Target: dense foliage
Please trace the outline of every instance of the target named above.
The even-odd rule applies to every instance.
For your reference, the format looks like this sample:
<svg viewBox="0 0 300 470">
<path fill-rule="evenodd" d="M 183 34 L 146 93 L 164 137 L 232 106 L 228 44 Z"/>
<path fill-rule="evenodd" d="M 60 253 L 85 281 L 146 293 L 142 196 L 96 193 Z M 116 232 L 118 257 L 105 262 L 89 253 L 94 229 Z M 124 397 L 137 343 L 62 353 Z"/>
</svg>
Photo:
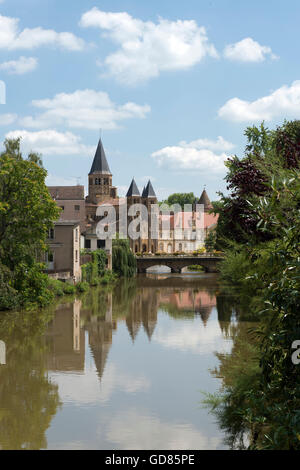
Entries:
<svg viewBox="0 0 300 470">
<path fill-rule="evenodd" d="M 105 251 L 101 249 L 88 253 L 91 258 L 91 261 L 82 266 L 82 278 L 83 282 L 93 286 L 100 284 L 107 284 L 115 280 L 116 276 L 111 272 L 106 269 L 107 261 L 107 255 Z M 80 289 L 84 291 L 84 285 L 81 284 Z"/>
<path fill-rule="evenodd" d="M 177 204 L 180 205 L 182 209 L 184 209 L 184 205 L 193 204 L 195 201 L 195 196 L 193 192 L 189 193 L 176 193 L 172 194 L 165 200 L 160 204 L 170 206 Z"/>
<path fill-rule="evenodd" d="M 136 271 L 136 259 L 134 255 L 130 249 L 128 240 L 122 239 L 113 240 L 112 260 L 113 266 L 113 271 L 120 277 L 131 277 L 135 275 Z"/>
<path fill-rule="evenodd" d="M 46 249 L 45 243 L 49 229 L 53 226 L 53 222 L 59 217 L 59 210 L 49 193 L 45 183 L 47 172 L 42 166 L 40 156 L 32 153 L 24 160 L 20 150 L 20 139 L 15 140 L 5 140 L 4 145 L 5 149 L 0 155 L 0 310 L 14 307 L 18 305 L 24 306 L 35 303 L 42 306 L 48 304 L 52 295 L 47 286 L 47 277 L 43 272 L 44 265 L 40 262 Z"/>
<path fill-rule="evenodd" d="M 232 283 L 242 292 L 249 292 L 249 311 L 259 315 L 261 324 L 256 332 L 256 352 L 252 357 L 254 366 L 241 372 L 230 384 L 225 384 L 225 393 L 214 406 L 222 426 L 232 434 L 232 443 L 243 442 L 242 436 L 246 434 L 250 440 L 250 449 L 300 449 L 300 366 L 292 362 L 292 343 L 300 338 L 300 163 L 299 155 L 300 133 L 300 121 L 292 121 L 273 131 L 269 131 L 264 127 L 247 129 L 246 133 L 248 140 L 245 157 L 240 160 L 235 157 L 228 162 L 227 184 L 231 192 L 228 197 L 223 196 L 215 210 L 220 213 L 220 224 L 218 228 L 218 243 L 225 247 L 227 256 L 221 269 L 221 277 L 228 283 Z"/>
</svg>

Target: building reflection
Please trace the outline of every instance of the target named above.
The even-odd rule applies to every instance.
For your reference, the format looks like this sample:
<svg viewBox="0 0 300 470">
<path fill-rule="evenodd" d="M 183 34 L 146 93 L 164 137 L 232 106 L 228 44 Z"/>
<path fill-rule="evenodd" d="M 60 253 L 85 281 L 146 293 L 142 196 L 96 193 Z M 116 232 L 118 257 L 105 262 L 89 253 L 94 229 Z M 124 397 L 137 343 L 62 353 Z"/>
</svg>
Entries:
<svg viewBox="0 0 300 470">
<path fill-rule="evenodd" d="M 150 342 L 154 334 L 158 319 L 158 313 L 161 309 L 173 317 L 200 316 L 205 326 L 213 309 L 217 303 L 215 292 L 205 286 L 177 288 L 171 286 L 161 286 L 159 280 L 153 285 L 153 279 L 151 285 L 135 284 L 126 285 L 124 290 L 118 286 L 112 291 L 93 289 L 81 300 L 75 300 L 74 303 L 62 304 L 56 310 L 55 316 L 49 327 L 46 335 L 48 347 L 48 369 L 52 371 L 74 371 L 80 373 L 84 371 L 85 349 L 87 339 L 95 364 L 99 379 L 102 379 L 113 340 L 113 336 L 118 324 L 125 323 L 127 330 L 133 343 L 136 339 L 138 334 L 145 333 Z"/>
<path fill-rule="evenodd" d="M 84 372 L 85 344 L 85 338 L 84 331 L 80 326 L 81 300 L 76 300 L 72 303 L 62 304 L 57 308 L 53 319 L 49 325 L 46 335 L 46 341 L 48 348 L 47 361 L 49 371 L 73 371 Z"/>
<path fill-rule="evenodd" d="M 89 344 L 95 363 L 99 379 L 101 380 L 103 375 L 107 359 L 112 343 L 113 331 L 117 329 L 117 322 L 113 320 L 112 305 L 112 294 L 111 292 L 107 294 L 106 301 L 106 309 L 104 317 L 95 315 L 88 315 L 85 320 L 84 328 L 88 332 L 89 340 Z"/>
<path fill-rule="evenodd" d="M 133 341 L 134 341 L 139 331 L 142 326 L 150 341 L 153 335 L 157 322 L 157 315 L 159 304 L 159 299 L 158 295 L 154 295 L 153 290 L 145 288 L 142 288 L 137 291 L 137 294 L 127 315 L 126 316 L 126 323 L 128 331 Z"/>
<path fill-rule="evenodd" d="M 200 315 L 204 325 L 206 325 L 211 313 L 213 308 L 216 307 L 217 302 L 215 294 L 207 290 L 202 290 L 196 291 L 193 289 L 185 289 L 185 290 L 165 292 L 161 293 L 160 298 L 160 302 L 164 305 L 168 304 L 172 306 L 180 313 L 190 313 L 194 315 Z"/>
</svg>

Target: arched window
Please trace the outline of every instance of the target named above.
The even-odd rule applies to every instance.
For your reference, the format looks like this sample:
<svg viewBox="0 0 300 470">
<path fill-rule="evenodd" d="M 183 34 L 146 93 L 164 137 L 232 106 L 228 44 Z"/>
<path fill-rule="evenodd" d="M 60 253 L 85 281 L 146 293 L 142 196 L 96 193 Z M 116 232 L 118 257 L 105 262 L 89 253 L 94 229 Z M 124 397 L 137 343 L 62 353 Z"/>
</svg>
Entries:
<svg viewBox="0 0 300 470">
<path fill-rule="evenodd" d="M 163 244 L 162 242 L 159 246 L 159 251 L 163 252 L 164 248 Z"/>
<path fill-rule="evenodd" d="M 172 245 L 170 242 L 168 245 L 168 253 L 172 253 Z"/>
<path fill-rule="evenodd" d="M 143 252 L 144 254 L 147 250 L 147 248 L 145 244 L 143 246 Z"/>
<path fill-rule="evenodd" d="M 138 251 L 138 245 L 136 243 L 135 248 L 135 253 L 139 252 Z"/>
<path fill-rule="evenodd" d="M 179 245 L 179 251 L 182 251 L 183 247 L 181 242 Z"/>
</svg>

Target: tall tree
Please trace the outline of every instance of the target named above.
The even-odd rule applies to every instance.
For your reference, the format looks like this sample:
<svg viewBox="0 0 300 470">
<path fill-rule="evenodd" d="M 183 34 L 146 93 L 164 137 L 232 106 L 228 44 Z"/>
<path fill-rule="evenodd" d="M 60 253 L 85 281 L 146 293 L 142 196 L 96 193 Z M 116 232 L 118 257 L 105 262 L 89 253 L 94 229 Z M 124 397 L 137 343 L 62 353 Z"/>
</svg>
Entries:
<svg viewBox="0 0 300 470">
<path fill-rule="evenodd" d="M 47 173 L 41 164 L 41 159 L 39 155 L 31 153 L 27 159 L 23 158 L 20 148 L 20 139 L 6 140 L 4 144 L 5 149 L 0 155 L 0 272 L 6 272 L 5 276 L 0 277 L 0 308 L 6 308 L 7 302 L 4 293 L 10 289 L 14 290 L 20 303 L 35 302 L 42 305 L 47 302 L 49 294 L 47 290 L 47 276 L 42 274 L 43 266 L 40 262 L 43 253 L 46 249 L 45 243 L 49 229 L 53 227 L 53 223 L 59 216 L 60 210 L 52 199 L 45 183 Z M 5 278 L 7 285 L 5 289 Z"/>
</svg>

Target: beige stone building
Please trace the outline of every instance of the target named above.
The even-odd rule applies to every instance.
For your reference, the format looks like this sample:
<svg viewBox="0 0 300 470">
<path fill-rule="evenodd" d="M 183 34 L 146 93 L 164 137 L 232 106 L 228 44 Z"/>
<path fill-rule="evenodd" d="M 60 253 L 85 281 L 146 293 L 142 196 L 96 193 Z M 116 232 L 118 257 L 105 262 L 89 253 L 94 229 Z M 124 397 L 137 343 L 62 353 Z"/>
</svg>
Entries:
<svg viewBox="0 0 300 470">
<path fill-rule="evenodd" d="M 80 224 L 81 233 L 85 231 L 86 217 L 86 208 L 84 192 L 84 186 L 78 185 L 76 186 L 52 186 L 48 187 L 51 197 L 56 201 L 57 205 L 61 208 L 61 212 L 59 221 L 78 221 Z"/>
<path fill-rule="evenodd" d="M 159 236 L 158 251 L 162 253 L 174 253 L 178 252 L 191 253 L 204 247 L 206 238 L 210 230 L 215 230 L 219 216 L 210 213 L 212 206 L 206 191 L 204 190 L 199 200 L 195 202 L 192 212 L 176 212 L 169 215 L 162 214 L 160 217 L 160 231 Z M 203 207 L 203 212 L 196 212 L 196 204 Z"/>
<path fill-rule="evenodd" d="M 80 254 L 80 223 L 76 221 L 59 221 L 55 223 L 54 228 L 49 230 L 49 236 L 47 242 L 50 250 L 46 254 L 46 269 L 48 274 L 57 279 L 66 280 L 72 280 L 78 283 L 81 279 Z"/>
</svg>

